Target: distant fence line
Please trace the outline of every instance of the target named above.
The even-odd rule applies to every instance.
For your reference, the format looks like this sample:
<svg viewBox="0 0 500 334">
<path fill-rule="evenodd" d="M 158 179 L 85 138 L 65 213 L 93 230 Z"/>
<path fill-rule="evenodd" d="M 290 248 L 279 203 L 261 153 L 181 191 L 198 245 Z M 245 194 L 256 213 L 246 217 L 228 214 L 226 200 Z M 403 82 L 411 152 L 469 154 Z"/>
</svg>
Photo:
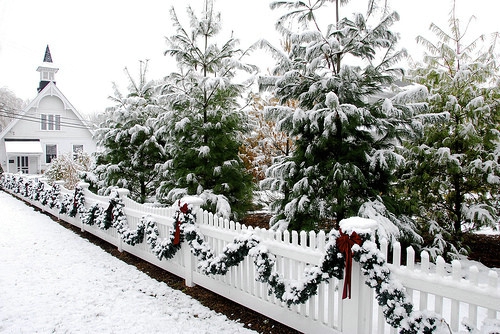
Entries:
<svg viewBox="0 0 500 334">
<path fill-rule="evenodd" d="M 137 203 L 127 197 L 128 191 L 119 189 L 109 196 L 99 196 L 89 191 L 87 184 L 82 184 L 74 191 L 67 190 L 59 182 L 52 186 L 41 179 L 18 174 L 3 174 L 0 183 L 2 189 L 54 216 L 102 239 L 113 245 L 184 279 L 187 286 L 199 285 L 288 326 L 305 333 L 396 333 L 398 329 L 388 326 L 382 307 L 377 304 L 374 290 L 367 286 L 359 263 L 354 261 L 352 267 L 352 299 L 342 299 L 343 280 L 333 277 L 319 284 L 316 293 L 302 304 L 288 306 L 273 294 L 268 294 L 269 285 L 260 280 L 259 264 L 247 255 L 239 265 L 230 267 L 224 275 L 207 275 L 199 256 L 195 256 L 186 241 L 173 246 L 171 242 L 175 236 L 175 223 L 180 209 L 176 206 L 163 208 Z M 432 311 L 443 317 L 453 333 L 472 328 L 500 326 L 500 289 L 497 272 L 490 270 L 486 281 L 480 281 L 477 267 L 472 266 L 468 271 L 462 269 L 458 260 L 448 264 L 439 256 L 435 264 L 430 262 L 428 253 L 421 252 L 421 263 L 415 263 L 415 251 L 411 247 L 407 249 L 406 266 L 401 265 L 401 245 L 397 243 L 392 246 L 392 263 L 388 265 L 394 277 L 403 284 L 415 310 Z M 248 227 L 222 218 L 201 209 L 196 199 L 189 199 L 196 228 L 196 237 L 203 240 L 192 241 L 209 247 L 216 257 L 220 257 L 235 240 L 249 234 L 258 238 L 264 249 L 273 255 L 273 271 L 278 273 L 286 282 L 304 282 L 304 271 L 323 262 L 328 245 L 328 236 L 323 232 L 276 232 L 264 229 Z M 379 249 L 387 259 L 390 245 L 383 239 Z M 117 223 L 112 228 L 110 219 L 117 220 L 118 215 L 123 215 L 124 226 Z M 82 207 L 76 204 L 81 199 Z M 137 234 L 146 233 L 146 237 Z"/>
</svg>

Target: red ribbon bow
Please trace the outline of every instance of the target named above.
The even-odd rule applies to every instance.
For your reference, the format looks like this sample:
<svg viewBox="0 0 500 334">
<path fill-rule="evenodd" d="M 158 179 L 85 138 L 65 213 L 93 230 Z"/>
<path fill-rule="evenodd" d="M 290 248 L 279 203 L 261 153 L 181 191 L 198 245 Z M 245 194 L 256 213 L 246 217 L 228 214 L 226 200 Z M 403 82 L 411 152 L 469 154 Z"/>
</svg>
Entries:
<svg viewBox="0 0 500 334">
<path fill-rule="evenodd" d="M 180 211 L 184 214 L 186 214 L 188 211 L 188 205 L 186 202 L 181 208 L 180 206 Z"/>
<path fill-rule="evenodd" d="M 177 217 L 176 226 L 173 243 L 174 245 L 178 245 L 180 242 L 180 227 L 181 223 L 179 217 L 180 219 L 180 214 L 178 213 Z M 186 203 L 181 207 L 180 208 L 180 212 L 183 212 L 181 213 L 186 214 L 188 211 L 188 204 Z M 179 207 L 180 205 L 180 200 L 179 202 Z"/>
<path fill-rule="evenodd" d="M 344 254 L 346 259 L 345 262 L 345 275 L 343 293 L 342 299 L 349 297 L 351 300 L 351 288 L 352 266 L 352 246 L 355 244 L 361 245 L 362 241 L 359 235 L 354 231 L 353 231 L 351 235 L 345 234 L 340 230 L 340 237 L 336 239 L 336 243 L 338 250 Z"/>
</svg>

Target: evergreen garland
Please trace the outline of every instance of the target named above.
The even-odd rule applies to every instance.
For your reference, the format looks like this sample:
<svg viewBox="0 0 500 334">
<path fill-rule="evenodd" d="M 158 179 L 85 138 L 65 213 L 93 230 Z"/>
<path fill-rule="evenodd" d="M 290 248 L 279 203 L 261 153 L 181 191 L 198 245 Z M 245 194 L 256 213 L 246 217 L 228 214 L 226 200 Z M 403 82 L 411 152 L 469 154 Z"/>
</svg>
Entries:
<svg viewBox="0 0 500 334">
<path fill-rule="evenodd" d="M 85 203 L 85 199 L 83 191 L 83 187 L 77 186 L 75 188 L 72 206 L 71 210 L 68 215 L 71 217 L 76 217 L 77 212 L 78 213 L 82 214 L 84 211 Z"/>
<path fill-rule="evenodd" d="M 413 307 L 412 302 L 408 301 L 404 286 L 398 281 L 392 279 L 390 270 L 387 266 L 384 258 L 381 252 L 373 241 L 369 240 L 365 240 L 362 246 L 354 245 L 353 250 L 354 259 L 360 263 L 362 272 L 365 277 L 365 283 L 370 287 L 375 289 L 377 302 L 381 307 L 387 323 L 393 327 L 397 328 L 401 328 L 400 334 L 435 333 L 438 329 L 438 325 L 445 324 L 444 319 L 438 317 L 430 312 L 413 311 Z"/>
<path fill-rule="evenodd" d="M 52 209 L 59 203 L 60 187 L 58 184 L 54 184 L 50 190 L 48 194 L 47 203 L 48 207 Z"/>
<path fill-rule="evenodd" d="M 20 177 L 16 179 L 15 186 L 13 190 L 15 193 L 19 194 L 21 189 L 22 189 L 22 185 L 23 183 L 21 178 Z"/>
<path fill-rule="evenodd" d="M 258 238 L 252 234 L 245 234 L 235 237 L 233 243 L 226 245 L 221 255 L 217 256 L 209 249 L 198 232 L 194 224 L 191 211 L 183 222 L 191 223 L 181 225 L 192 252 L 199 260 L 199 267 L 204 274 L 214 274 L 223 275 L 227 273 L 230 267 L 238 265 L 248 255 L 252 256 L 257 269 L 257 281 L 270 284 L 269 294 L 273 293 L 278 299 L 289 306 L 293 304 L 303 304 L 311 297 L 317 294 L 318 287 L 320 283 L 334 277 L 343 279 L 345 256 L 337 250 L 337 241 L 341 232 L 334 230 L 330 232 L 325 254 L 320 265 L 307 268 L 304 273 L 304 279 L 298 281 L 292 281 L 281 278 L 279 273 L 271 273 L 275 260 L 274 255 L 270 254 L 268 250 L 261 246 Z M 361 235 L 362 246 L 355 244 L 352 248 L 354 259 L 361 264 L 362 272 L 366 278 L 365 283 L 376 291 L 378 304 L 382 307 L 384 315 L 388 324 L 396 328 L 401 328 L 401 334 L 420 333 L 434 333 L 437 329 L 437 325 L 444 322 L 444 320 L 421 312 L 413 312 L 413 306 L 407 299 L 404 287 L 390 276 L 390 271 L 382 254 L 378 249 L 375 243 L 369 239 L 371 235 Z"/>
<path fill-rule="evenodd" d="M 44 187 L 42 192 L 40 194 L 40 200 L 39 200 L 42 205 L 46 206 L 48 203 L 48 199 L 51 191 L 45 187 Z"/>
<path fill-rule="evenodd" d="M 156 222 L 149 217 L 146 218 L 146 234 L 147 238 L 146 241 L 155 255 L 159 260 L 165 259 L 167 260 L 173 258 L 174 256 L 181 247 L 181 243 L 174 243 L 175 235 L 174 229 L 171 229 L 168 237 L 161 240 L 159 240 L 159 232 L 156 225 Z"/>
<path fill-rule="evenodd" d="M 80 220 L 85 224 L 90 226 L 94 225 L 97 221 L 99 216 L 103 215 L 103 209 L 98 205 L 100 204 L 96 203 L 89 208 L 83 211 Z"/>
<path fill-rule="evenodd" d="M 36 201 L 38 201 L 40 200 L 40 196 L 44 191 L 44 183 L 39 181 L 36 184 L 35 190 L 33 192 L 31 198 L 32 199 Z"/>
<path fill-rule="evenodd" d="M 67 194 L 64 194 L 62 197 L 61 201 L 59 204 L 59 213 L 62 214 L 68 214 L 69 216 L 69 209 L 71 206 L 74 200 L 74 197 Z"/>
<path fill-rule="evenodd" d="M 31 193 L 30 189 L 30 185 L 31 185 L 29 181 L 25 181 L 27 182 L 23 182 L 23 186 L 21 194 L 26 197 L 29 197 Z"/>
<path fill-rule="evenodd" d="M 123 211 L 124 204 L 121 198 L 115 192 L 115 197 L 110 198 L 110 205 L 112 209 L 112 227 L 116 228 L 117 231 L 121 237 L 124 242 L 130 245 L 134 245 L 142 242 L 144 238 L 144 234 L 145 226 L 142 221 L 138 224 L 137 229 L 133 230 L 129 228 L 126 216 Z"/>
<path fill-rule="evenodd" d="M 173 226 L 167 238 L 159 241 L 159 233 L 156 222 L 149 216 L 142 217 L 136 230 L 129 229 L 126 216 L 123 212 L 124 204 L 117 194 L 109 199 L 109 207 L 105 210 L 96 203 L 87 210 L 77 205 L 81 213 L 82 222 L 89 225 L 97 224 L 100 229 L 115 227 L 125 243 L 133 245 L 143 242 L 145 235 L 147 243 L 159 260 L 172 258 L 181 247 L 181 243 L 185 239 L 199 262 L 198 266 L 204 274 L 225 275 L 231 267 L 239 265 L 247 255 L 253 257 L 257 272 L 255 280 L 269 285 L 269 294 L 273 294 L 287 306 L 304 303 L 312 296 L 316 295 L 319 284 L 332 278 L 342 279 L 344 274 L 345 256 L 338 249 L 337 240 L 341 235 L 339 231 L 332 230 L 329 234 L 326 250 L 320 265 L 305 268 L 303 280 L 295 281 L 282 278 L 279 273 L 273 271 L 275 258 L 253 233 L 245 233 L 234 238 L 233 243 L 226 245 L 222 253 L 217 257 L 204 240 L 195 224 L 195 218 L 190 205 L 179 206 Z M 400 282 L 393 279 L 383 255 L 369 234 L 363 234 L 361 244 L 354 244 L 351 248 L 354 260 L 359 262 L 367 285 L 375 290 L 377 300 L 389 325 L 400 329 L 400 334 L 435 333 L 442 324 L 446 324 L 443 319 L 428 312 L 413 311 L 413 305 L 407 299 L 405 289 Z M 23 189 L 21 181 L 12 182 L 2 177 L 2 186 L 15 190 Z M 41 197 L 41 201 L 60 193 L 56 184 Z"/>
</svg>

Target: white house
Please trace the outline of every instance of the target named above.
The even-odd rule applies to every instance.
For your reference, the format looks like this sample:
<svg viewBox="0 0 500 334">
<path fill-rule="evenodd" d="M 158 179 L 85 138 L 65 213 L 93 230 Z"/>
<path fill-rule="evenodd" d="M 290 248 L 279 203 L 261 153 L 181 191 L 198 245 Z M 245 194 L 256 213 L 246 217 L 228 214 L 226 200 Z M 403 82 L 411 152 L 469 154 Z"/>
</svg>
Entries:
<svg viewBox="0 0 500 334">
<path fill-rule="evenodd" d="M 59 155 L 81 151 L 89 153 L 95 152 L 96 147 L 91 130 L 81 116 L 56 85 L 55 76 L 58 70 L 53 64 L 49 47 L 47 46 L 42 65 L 36 69 L 40 74 L 40 81 L 38 89 L 38 95 L 22 111 L 0 134 L 0 163 L 4 171 L 13 173 L 20 172 L 32 174 L 39 174 L 44 172 L 52 160 Z"/>
</svg>

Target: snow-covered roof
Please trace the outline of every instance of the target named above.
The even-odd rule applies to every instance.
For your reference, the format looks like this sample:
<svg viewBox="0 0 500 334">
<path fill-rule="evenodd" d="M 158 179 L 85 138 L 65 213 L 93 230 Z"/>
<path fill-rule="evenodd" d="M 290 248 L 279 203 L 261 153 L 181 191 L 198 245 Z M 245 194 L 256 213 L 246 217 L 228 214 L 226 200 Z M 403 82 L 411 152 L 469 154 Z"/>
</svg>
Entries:
<svg viewBox="0 0 500 334">
<path fill-rule="evenodd" d="M 7 141 L 6 139 L 5 143 L 6 153 L 9 154 L 13 154 L 38 155 L 43 153 L 41 144 L 39 140 L 33 141 Z"/>
</svg>

